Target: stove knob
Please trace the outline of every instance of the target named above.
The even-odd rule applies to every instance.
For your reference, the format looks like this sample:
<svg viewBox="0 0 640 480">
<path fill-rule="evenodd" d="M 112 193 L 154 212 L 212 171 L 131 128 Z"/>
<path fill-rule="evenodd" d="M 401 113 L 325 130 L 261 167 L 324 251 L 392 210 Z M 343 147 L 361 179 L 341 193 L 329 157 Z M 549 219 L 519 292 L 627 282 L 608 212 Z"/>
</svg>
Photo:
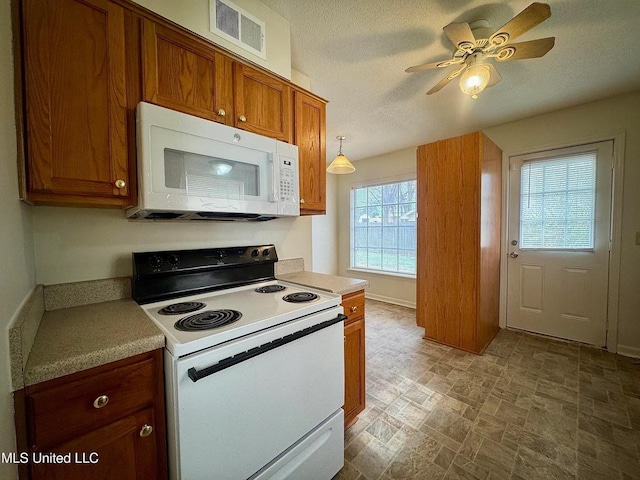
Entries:
<svg viewBox="0 0 640 480">
<path fill-rule="evenodd" d="M 148 262 L 150 266 L 154 268 L 158 268 L 160 267 L 162 263 L 162 259 L 157 255 L 153 255 L 149 257 Z"/>
<path fill-rule="evenodd" d="M 269 250 L 268 248 L 263 250 L 263 256 L 269 256 L 270 252 L 270 248 Z"/>
<path fill-rule="evenodd" d="M 175 254 L 170 254 L 167 259 L 168 263 L 173 266 L 177 266 L 180 260 L 179 256 Z"/>
<path fill-rule="evenodd" d="M 255 249 L 251 251 L 251 256 L 253 257 L 257 257 L 259 254 L 259 250 L 257 249 Z"/>
</svg>

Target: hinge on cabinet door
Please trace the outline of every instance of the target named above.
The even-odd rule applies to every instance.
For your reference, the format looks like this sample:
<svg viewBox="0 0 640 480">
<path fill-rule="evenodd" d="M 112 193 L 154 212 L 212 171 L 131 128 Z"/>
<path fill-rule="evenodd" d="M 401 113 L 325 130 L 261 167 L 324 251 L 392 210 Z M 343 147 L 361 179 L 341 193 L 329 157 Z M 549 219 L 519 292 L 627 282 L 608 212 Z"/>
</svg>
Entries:
<svg viewBox="0 0 640 480">
<path fill-rule="evenodd" d="M 613 154 L 611 160 L 611 170 L 614 170 L 615 166 L 616 157 L 615 154 Z"/>
</svg>

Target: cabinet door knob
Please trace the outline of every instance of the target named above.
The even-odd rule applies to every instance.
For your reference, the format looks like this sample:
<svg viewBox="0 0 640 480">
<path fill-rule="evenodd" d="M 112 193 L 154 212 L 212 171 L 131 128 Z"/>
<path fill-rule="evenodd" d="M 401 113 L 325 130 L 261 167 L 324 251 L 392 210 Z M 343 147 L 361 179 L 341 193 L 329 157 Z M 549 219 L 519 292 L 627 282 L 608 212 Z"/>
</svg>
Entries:
<svg viewBox="0 0 640 480">
<path fill-rule="evenodd" d="M 106 395 L 101 395 L 94 400 L 93 404 L 94 408 L 99 409 L 105 407 L 108 403 L 110 398 Z"/>
<path fill-rule="evenodd" d="M 350 308 L 350 312 L 353 313 L 357 311 L 358 307 L 356 306 L 351 306 Z"/>
<path fill-rule="evenodd" d="M 149 436 L 153 432 L 153 428 L 151 425 L 145 424 L 141 429 L 139 433 L 140 437 L 145 437 Z"/>
<path fill-rule="evenodd" d="M 119 179 L 115 181 L 115 186 L 120 189 L 124 188 L 126 186 L 126 182 L 123 180 Z"/>
<path fill-rule="evenodd" d="M 220 109 L 217 111 L 217 115 L 223 117 L 227 114 L 226 113 L 224 109 Z"/>
<path fill-rule="evenodd" d="M 246 117 L 244 115 L 240 115 L 239 117 L 239 121 L 242 122 L 246 122 Z"/>
<path fill-rule="evenodd" d="M 300 204 L 305 204 L 305 200 L 301 198 L 300 200 Z"/>
</svg>

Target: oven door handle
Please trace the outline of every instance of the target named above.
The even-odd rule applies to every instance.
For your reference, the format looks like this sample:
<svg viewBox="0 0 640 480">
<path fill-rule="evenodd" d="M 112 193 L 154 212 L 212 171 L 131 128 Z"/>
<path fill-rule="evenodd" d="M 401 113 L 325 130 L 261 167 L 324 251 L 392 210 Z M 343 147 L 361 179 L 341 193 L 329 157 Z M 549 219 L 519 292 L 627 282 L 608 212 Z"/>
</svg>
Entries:
<svg viewBox="0 0 640 480">
<path fill-rule="evenodd" d="M 231 357 L 226 358 L 213 365 L 200 370 L 193 367 L 189 368 L 187 372 L 190 379 L 194 382 L 230 367 L 287 344 L 343 321 L 348 318 L 346 315 L 340 314 L 334 318 L 280 338 Z"/>
</svg>

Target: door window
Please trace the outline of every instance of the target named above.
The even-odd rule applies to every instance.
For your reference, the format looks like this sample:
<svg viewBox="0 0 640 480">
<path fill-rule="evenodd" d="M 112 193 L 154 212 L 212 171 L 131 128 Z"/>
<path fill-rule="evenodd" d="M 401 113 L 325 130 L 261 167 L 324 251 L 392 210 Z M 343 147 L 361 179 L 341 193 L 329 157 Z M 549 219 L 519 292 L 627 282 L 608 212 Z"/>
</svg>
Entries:
<svg viewBox="0 0 640 480">
<path fill-rule="evenodd" d="M 540 160 L 530 160 L 523 162 L 521 170 L 520 236 L 520 249 L 594 249 L 595 194 L 596 182 L 596 151 L 552 158 L 547 158 Z"/>
</svg>

